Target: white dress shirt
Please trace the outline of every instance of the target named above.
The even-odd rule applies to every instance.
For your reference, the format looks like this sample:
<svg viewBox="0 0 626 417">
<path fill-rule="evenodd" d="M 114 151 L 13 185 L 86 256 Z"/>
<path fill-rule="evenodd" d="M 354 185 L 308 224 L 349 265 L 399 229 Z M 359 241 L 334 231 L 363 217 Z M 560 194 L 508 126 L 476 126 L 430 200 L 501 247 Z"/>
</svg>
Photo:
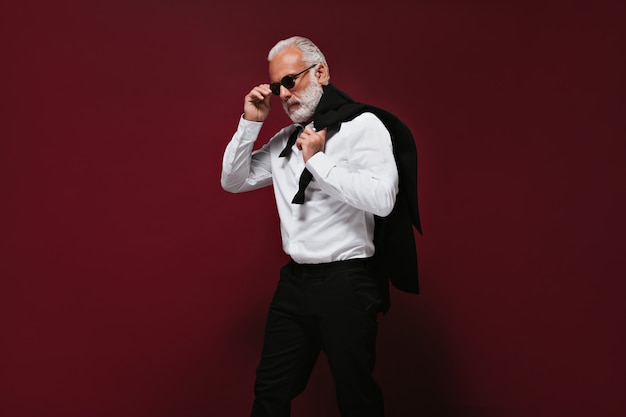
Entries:
<svg viewBox="0 0 626 417">
<path fill-rule="evenodd" d="M 273 185 L 280 220 L 283 249 L 297 263 L 312 264 L 373 256 L 374 215 L 387 216 L 393 208 L 398 190 L 398 174 L 389 133 L 380 120 L 371 113 L 364 113 L 350 121 L 342 123 L 339 132 L 326 135 L 325 149 L 311 157 L 305 165 L 301 151 L 294 145 L 290 157 L 278 157 L 297 125 L 292 125 L 282 129 L 258 150 L 252 151 L 263 122 L 250 122 L 241 117 L 237 130 L 224 152 L 221 183 L 226 191 L 238 193 Z M 306 189 L 304 204 L 300 205 L 291 202 L 298 189 L 298 181 L 305 166 L 312 173 L 313 179 Z"/>
</svg>

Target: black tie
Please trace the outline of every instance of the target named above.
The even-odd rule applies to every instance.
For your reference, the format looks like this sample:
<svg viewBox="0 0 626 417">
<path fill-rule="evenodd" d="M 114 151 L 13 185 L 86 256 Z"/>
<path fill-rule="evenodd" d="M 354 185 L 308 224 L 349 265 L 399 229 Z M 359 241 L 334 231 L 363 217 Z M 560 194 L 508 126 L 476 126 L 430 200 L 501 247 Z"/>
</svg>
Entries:
<svg viewBox="0 0 626 417">
<path fill-rule="evenodd" d="M 310 182 L 312 180 L 313 176 L 307 168 L 304 168 L 299 180 L 299 188 L 297 192 L 292 201 L 292 204 L 304 204 L 305 190 Z"/>
<path fill-rule="evenodd" d="M 296 128 L 289 138 L 285 147 L 279 155 L 279 157 L 288 157 L 290 156 L 292 152 L 292 148 L 301 132 L 303 131 L 303 127 L 300 125 L 296 125 Z"/>
<path fill-rule="evenodd" d="M 304 204 L 304 198 L 305 190 L 308 185 L 314 176 L 305 168 L 302 173 L 299 180 L 299 187 L 298 191 L 294 197 L 292 201 L 293 204 Z M 303 131 L 303 126 L 297 125 L 295 130 L 290 136 L 285 147 L 279 155 L 279 157 L 289 157 L 292 152 L 292 148 L 301 132 Z"/>
</svg>

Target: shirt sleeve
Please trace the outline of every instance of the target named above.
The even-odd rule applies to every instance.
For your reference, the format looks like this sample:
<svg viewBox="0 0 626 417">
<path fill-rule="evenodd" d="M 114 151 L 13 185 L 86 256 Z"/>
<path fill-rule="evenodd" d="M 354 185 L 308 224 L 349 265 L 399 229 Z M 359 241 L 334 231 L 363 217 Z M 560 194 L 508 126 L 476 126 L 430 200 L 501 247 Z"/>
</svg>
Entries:
<svg viewBox="0 0 626 417">
<path fill-rule="evenodd" d="M 235 193 L 249 191 L 261 188 L 272 184 L 271 165 L 270 158 L 269 145 L 267 144 L 255 151 L 253 151 L 254 144 L 262 127 L 262 122 L 247 121 L 242 116 L 239 121 L 238 128 L 225 150 L 223 158 L 221 178 L 221 184 L 224 190 Z"/>
<path fill-rule="evenodd" d="M 340 132 L 329 140 L 327 144 L 327 150 L 332 140 L 342 141 L 336 146 L 348 146 L 347 157 L 335 161 L 330 154 L 319 152 L 308 160 L 306 166 L 313 175 L 322 190 L 335 198 L 352 206 L 372 213 L 379 216 L 387 216 L 393 209 L 398 189 L 398 172 L 393 153 L 393 149 L 390 134 L 382 122 L 373 113 L 364 113 L 350 122 L 342 123 Z"/>
</svg>

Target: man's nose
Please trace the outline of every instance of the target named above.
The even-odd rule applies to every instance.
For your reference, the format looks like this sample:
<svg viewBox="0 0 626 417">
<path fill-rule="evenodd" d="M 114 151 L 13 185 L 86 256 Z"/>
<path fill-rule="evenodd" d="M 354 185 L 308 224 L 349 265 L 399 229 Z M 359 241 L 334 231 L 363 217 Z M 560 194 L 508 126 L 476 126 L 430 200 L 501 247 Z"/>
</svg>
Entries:
<svg viewBox="0 0 626 417">
<path fill-rule="evenodd" d="M 281 100 L 286 100 L 290 98 L 291 97 L 291 93 L 289 89 L 288 89 L 282 85 L 280 87 L 280 96 Z"/>
</svg>

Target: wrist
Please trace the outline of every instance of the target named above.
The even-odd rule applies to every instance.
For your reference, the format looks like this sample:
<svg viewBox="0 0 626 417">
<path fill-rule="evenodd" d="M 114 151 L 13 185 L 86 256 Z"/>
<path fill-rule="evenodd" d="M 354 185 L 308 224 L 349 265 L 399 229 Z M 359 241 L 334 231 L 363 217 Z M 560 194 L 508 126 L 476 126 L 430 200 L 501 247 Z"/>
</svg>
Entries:
<svg viewBox="0 0 626 417">
<path fill-rule="evenodd" d="M 247 121 L 254 122 L 263 122 L 264 120 L 263 118 L 253 117 L 249 115 L 245 115 L 247 114 L 244 112 L 241 117 L 245 120 Z"/>
</svg>

